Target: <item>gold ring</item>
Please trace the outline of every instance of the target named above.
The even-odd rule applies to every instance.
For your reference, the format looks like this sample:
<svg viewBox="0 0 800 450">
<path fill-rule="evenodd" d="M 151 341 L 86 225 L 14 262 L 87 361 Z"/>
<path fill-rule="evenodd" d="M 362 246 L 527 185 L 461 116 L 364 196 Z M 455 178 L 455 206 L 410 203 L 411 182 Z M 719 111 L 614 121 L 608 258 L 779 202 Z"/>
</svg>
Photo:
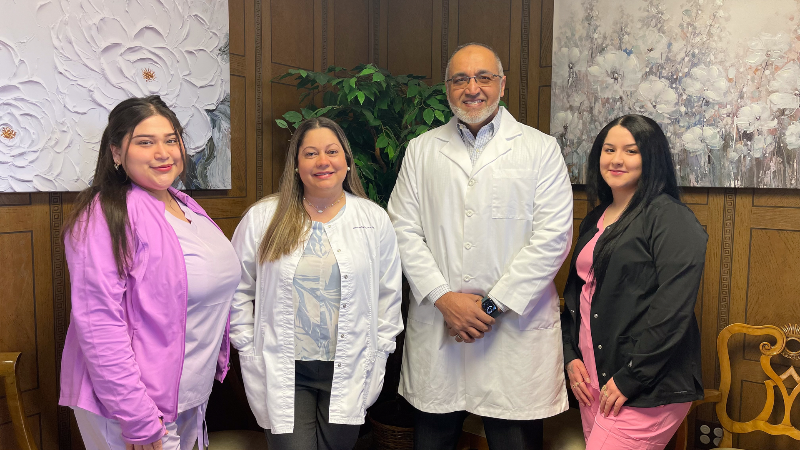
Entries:
<svg viewBox="0 0 800 450">
<path fill-rule="evenodd" d="M 459 335 L 458 334 L 455 336 L 455 340 L 458 342 L 462 342 L 463 340 L 463 338 Z"/>
</svg>

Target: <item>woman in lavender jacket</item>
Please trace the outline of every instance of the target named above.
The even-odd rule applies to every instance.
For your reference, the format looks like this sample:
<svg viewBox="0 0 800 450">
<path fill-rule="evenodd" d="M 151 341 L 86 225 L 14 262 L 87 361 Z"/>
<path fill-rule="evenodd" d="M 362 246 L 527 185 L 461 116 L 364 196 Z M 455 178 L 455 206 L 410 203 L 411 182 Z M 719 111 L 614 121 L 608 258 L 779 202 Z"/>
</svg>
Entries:
<svg viewBox="0 0 800 450">
<path fill-rule="evenodd" d="M 236 254 L 226 237 L 193 199 L 170 187 L 178 176 L 183 176 L 186 158 L 181 126 L 175 115 L 158 96 L 127 99 L 113 109 L 103 135 L 92 186 L 80 193 L 65 226 L 66 254 L 70 273 L 72 297 L 71 319 L 62 360 L 60 404 L 73 408 L 87 449 L 190 449 L 199 438 L 201 448 L 208 445 L 204 425 L 205 410 L 215 376 L 221 382 L 227 372 L 229 347 L 229 305 L 241 274 Z"/>
</svg>

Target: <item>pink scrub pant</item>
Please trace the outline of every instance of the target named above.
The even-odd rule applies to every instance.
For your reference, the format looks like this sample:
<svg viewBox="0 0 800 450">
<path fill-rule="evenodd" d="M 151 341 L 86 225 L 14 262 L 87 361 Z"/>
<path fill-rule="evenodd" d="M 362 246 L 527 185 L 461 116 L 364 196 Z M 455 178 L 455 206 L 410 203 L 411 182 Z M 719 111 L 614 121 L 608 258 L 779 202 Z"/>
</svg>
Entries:
<svg viewBox="0 0 800 450">
<path fill-rule="evenodd" d="M 593 387 L 589 386 L 593 399 L 591 406 L 580 406 L 580 410 L 584 435 L 587 444 L 585 450 L 662 450 L 672 437 L 689 410 L 691 402 L 664 405 L 650 408 L 645 408 L 622 406 L 618 415 L 605 417 L 599 412 L 600 398 L 600 392 Z"/>
</svg>

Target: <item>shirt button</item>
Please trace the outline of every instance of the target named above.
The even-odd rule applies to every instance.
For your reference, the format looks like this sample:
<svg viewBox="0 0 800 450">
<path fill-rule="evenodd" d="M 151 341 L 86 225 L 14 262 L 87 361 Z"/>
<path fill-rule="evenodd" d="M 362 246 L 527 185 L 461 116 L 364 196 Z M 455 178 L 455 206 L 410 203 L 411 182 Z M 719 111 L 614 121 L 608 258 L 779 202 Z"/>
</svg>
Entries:
<svg viewBox="0 0 800 450">
<path fill-rule="evenodd" d="M 341 367 L 341 363 L 337 363 L 337 367 Z"/>
<path fill-rule="evenodd" d="M 469 211 L 466 211 L 466 215 L 469 217 L 470 217 L 475 213 L 471 210 L 467 210 Z"/>
<path fill-rule="evenodd" d="M 469 275 L 465 275 L 463 278 L 464 281 L 466 282 L 470 281 L 471 277 Z"/>
<path fill-rule="evenodd" d="M 599 346 L 598 344 L 598 349 L 602 349 L 603 348 L 601 344 Z"/>
<path fill-rule="evenodd" d="M 594 318 L 598 318 L 598 314 L 594 314 L 593 318 L 594 316 Z"/>
<path fill-rule="evenodd" d="M 569 310 L 572 311 L 570 312 L 574 314 L 575 312 L 575 310 Z"/>
<path fill-rule="evenodd" d="M 344 275 L 343 279 L 344 277 L 344 279 L 348 279 L 348 275 Z"/>
<path fill-rule="evenodd" d="M 606 378 L 605 377 L 607 376 L 606 373 L 602 373 L 602 377 Z"/>
<path fill-rule="evenodd" d="M 472 245 L 471 243 L 467 243 L 463 246 L 467 249 L 471 249 Z"/>
<path fill-rule="evenodd" d="M 476 182 L 474 179 L 470 179 L 468 183 L 469 186 L 474 186 Z"/>
<path fill-rule="evenodd" d="M 337 249 L 337 252 L 341 252 L 341 249 Z"/>
<path fill-rule="evenodd" d="M 346 336 L 344 334 L 340 334 L 340 338 L 344 338 Z"/>
<path fill-rule="evenodd" d="M 346 309 L 347 305 L 348 304 L 344 304 L 343 303 L 342 308 Z"/>
</svg>

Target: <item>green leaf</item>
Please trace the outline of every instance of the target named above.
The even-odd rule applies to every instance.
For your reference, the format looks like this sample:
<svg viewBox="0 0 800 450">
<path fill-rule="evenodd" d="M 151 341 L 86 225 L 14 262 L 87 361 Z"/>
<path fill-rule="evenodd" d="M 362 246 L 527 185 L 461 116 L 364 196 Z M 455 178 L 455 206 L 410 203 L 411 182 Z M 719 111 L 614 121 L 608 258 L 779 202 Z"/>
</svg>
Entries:
<svg viewBox="0 0 800 450">
<path fill-rule="evenodd" d="M 419 85 L 415 84 L 409 84 L 408 87 L 407 93 L 407 97 L 410 98 L 416 96 L 419 91 Z"/>
<path fill-rule="evenodd" d="M 301 114 L 295 111 L 290 111 L 281 116 L 283 117 L 287 120 L 291 122 L 299 122 L 303 120 L 303 118 Z"/>
<path fill-rule="evenodd" d="M 429 125 L 433 123 L 434 117 L 434 111 L 429 108 L 424 110 L 423 117 L 424 119 Z"/>
<path fill-rule="evenodd" d="M 370 198 L 371 199 L 376 202 L 378 202 L 379 201 L 376 188 L 374 184 L 370 182 L 368 189 L 368 194 Z"/>
<path fill-rule="evenodd" d="M 347 94 L 347 99 L 348 103 L 350 101 L 357 96 L 360 92 L 356 90 L 351 90 L 350 93 Z"/>
<path fill-rule="evenodd" d="M 305 70 L 299 69 L 298 72 L 301 76 L 305 78 L 307 76 L 307 72 Z"/>
<path fill-rule="evenodd" d="M 370 67 L 367 67 L 363 69 L 357 76 L 363 76 L 376 73 L 376 71 L 374 68 Z"/>
<path fill-rule="evenodd" d="M 306 119 L 311 118 L 313 115 L 314 111 L 310 109 L 306 108 L 302 108 L 301 110 L 302 116 Z"/>
<path fill-rule="evenodd" d="M 383 134 L 379 135 L 375 145 L 379 148 L 383 148 L 387 146 L 389 144 L 389 140 L 386 135 L 382 133 Z"/>
<path fill-rule="evenodd" d="M 359 91 L 357 91 L 357 96 L 360 103 L 362 106 L 366 97 L 364 93 Z"/>
<path fill-rule="evenodd" d="M 364 108 L 363 113 L 367 119 L 369 125 L 375 127 L 379 127 L 381 124 L 381 122 L 375 118 L 373 114 L 369 111 L 365 109 Z"/>
<path fill-rule="evenodd" d="M 385 76 L 382 74 L 377 72 L 375 73 L 374 73 L 372 78 L 373 80 L 373 82 L 378 82 L 383 81 L 385 80 Z"/>
<path fill-rule="evenodd" d="M 284 79 L 292 76 L 296 74 L 294 73 L 292 73 L 291 71 L 284 74 L 279 77 L 278 76 L 278 80 L 282 80 Z"/>
<path fill-rule="evenodd" d="M 337 103 L 336 98 L 337 100 L 337 96 L 334 92 L 330 91 L 328 91 L 323 94 L 323 104 L 328 105 L 332 105 Z"/>
<path fill-rule="evenodd" d="M 318 109 L 313 113 L 312 117 L 318 117 L 322 116 L 332 109 L 333 108 L 335 108 L 332 106 L 328 106 Z"/>
<path fill-rule="evenodd" d="M 418 135 L 428 131 L 429 127 L 425 125 L 419 125 L 415 131 Z"/>
<path fill-rule="evenodd" d="M 386 149 L 387 154 L 392 162 L 395 158 L 396 154 L 395 155 L 395 150 L 393 146 L 389 145 Z"/>
<path fill-rule="evenodd" d="M 397 81 L 400 83 L 404 84 L 409 82 L 409 80 L 408 76 L 403 75 L 399 75 L 401 76 L 396 77 Z"/>
<path fill-rule="evenodd" d="M 328 83 L 331 78 L 323 73 L 316 72 L 315 74 L 314 72 L 314 79 L 321 85 Z"/>
<path fill-rule="evenodd" d="M 435 110 L 435 116 L 438 120 L 442 122 L 446 122 L 446 120 L 443 113 L 441 111 L 437 110 L 436 112 Z"/>
<path fill-rule="evenodd" d="M 351 87 L 356 88 L 356 78 L 354 77 L 349 79 L 349 83 Z"/>
<path fill-rule="evenodd" d="M 277 119 L 275 121 L 277 125 L 281 128 L 287 129 L 289 128 L 287 122 L 283 120 Z"/>
</svg>

